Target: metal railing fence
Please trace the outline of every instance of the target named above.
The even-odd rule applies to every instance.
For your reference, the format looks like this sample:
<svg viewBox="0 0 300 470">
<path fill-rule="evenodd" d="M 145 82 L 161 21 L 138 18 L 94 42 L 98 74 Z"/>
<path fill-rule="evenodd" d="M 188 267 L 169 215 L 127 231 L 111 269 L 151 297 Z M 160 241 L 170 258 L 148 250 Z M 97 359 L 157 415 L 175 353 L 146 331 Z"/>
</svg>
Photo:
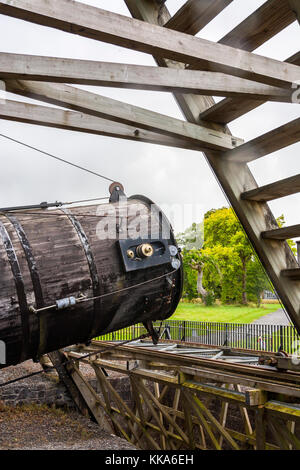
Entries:
<svg viewBox="0 0 300 470">
<path fill-rule="evenodd" d="M 300 336 L 297 332 L 294 326 L 276 325 L 210 322 L 171 320 L 153 322 L 156 329 L 160 329 L 160 333 L 162 338 L 203 344 L 215 346 L 228 346 L 230 347 L 277 352 L 280 348 L 290 354 L 296 353 L 299 354 L 300 346 Z M 95 338 L 96 340 L 117 341 L 124 341 L 137 337 L 146 332 L 145 327 L 141 324 L 138 324 Z"/>
</svg>

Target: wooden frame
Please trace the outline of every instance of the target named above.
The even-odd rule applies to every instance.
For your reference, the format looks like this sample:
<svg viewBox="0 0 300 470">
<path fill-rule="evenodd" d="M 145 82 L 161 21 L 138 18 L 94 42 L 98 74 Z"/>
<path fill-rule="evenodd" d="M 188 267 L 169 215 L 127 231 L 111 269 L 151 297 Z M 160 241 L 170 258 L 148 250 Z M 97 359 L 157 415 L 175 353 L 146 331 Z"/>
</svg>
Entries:
<svg viewBox="0 0 300 470">
<path fill-rule="evenodd" d="M 82 360 L 94 369 L 101 393 L 95 391 L 81 372 L 78 366 L 72 366 L 71 377 L 78 386 L 87 407 L 100 425 L 142 449 L 164 450 L 193 449 L 237 450 L 248 449 L 273 450 L 280 449 L 300 449 L 300 407 L 288 403 L 289 398 L 283 394 L 293 394 L 292 390 L 288 391 L 289 383 L 294 377 L 283 373 L 280 380 L 282 385 L 286 381 L 285 390 L 278 388 L 279 396 L 274 396 L 276 388 L 270 389 L 274 398 L 269 399 L 267 381 L 261 383 L 261 388 L 251 388 L 251 376 L 248 384 L 242 388 L 233 381 L 245 378 L 251 368 L 242 366 L 243 374 L 239 373 L 240 366 L 236 366 L 236 372 L 227 376 L 218 373 L 216 368 L 218 361 L 207 363 L 205 368 L 211 375 L 206 377 L 199 365 L 189 368 L 184 363 L 195 363 L 195 357 L 185 354 L 185 359 L 163 352 L 159 353 L 132 345 L 108 350 L 109 343 L 101 342 L 93 342 L 91 346 L 74 348 L 66 354 L 69 359 L 79 359 L 83 354 L 94 352 L 95 355 Z M 109 376 L 110 371 L 127 378 L 130 384 L 134 406 L 130 407 L 111 384 Z M 274 384 L 279 381 L 276 372 L 268 371 L 269 376 L 274 375 Z M 230 425 L 234 415 L 235 426 Z M 159 360 L 159 373 L 156 369 Z M 192 347 L 186 343 L 183 347 Z M 256 368 L 257 373 L 264 373 Z M 101 358 L 97 357 L 102 350 Z"/>
</svg>

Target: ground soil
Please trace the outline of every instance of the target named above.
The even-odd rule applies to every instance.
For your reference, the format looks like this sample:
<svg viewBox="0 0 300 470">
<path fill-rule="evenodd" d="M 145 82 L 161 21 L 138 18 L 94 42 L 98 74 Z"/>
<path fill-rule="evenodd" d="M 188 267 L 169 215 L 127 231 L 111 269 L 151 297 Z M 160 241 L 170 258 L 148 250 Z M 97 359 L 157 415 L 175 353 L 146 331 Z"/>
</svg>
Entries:
<svg viewBox="0 0 300 470">
<path fill-rule="evenodd" d="M 27 449 L 42 449 L 55 450 L 59 449 L 76 450 L 105 450 L 134 449 L 134 447 L 126 441 L 101 430 L 97 424 L 75 412 L 54 408 L 50 408 L 45 405 L 26 405 L 18 407 L 7 407 L 0 403 L 0 450 Z"/>
<path fill-rule="evenodd" d="M 83 416 L 75 410 L 64 408 L 51 407 L 44 405 L 33 404 L 13 407 L 7 406 L 0 401 L 0 450 L 100 450 L 131 450 L 136 448 L 125 440 L 103 431 L 98 424 Z M 29 373 L 41 370 L 41 365 L 32 361 L 27 361 L 17 366 L 5 368 L 0 371 L 1 383 L 20 377 Z M 36 382 L 42 379 L 47 380 L 44 373 L 22 381 L 28 387 L 36 387 Z M 87 378 L 92 377 L 92 369 L 87 365 L 81 364 L 80 369 Z M 53 380 L 57 380 L 54 375 Z"/>
</svg>

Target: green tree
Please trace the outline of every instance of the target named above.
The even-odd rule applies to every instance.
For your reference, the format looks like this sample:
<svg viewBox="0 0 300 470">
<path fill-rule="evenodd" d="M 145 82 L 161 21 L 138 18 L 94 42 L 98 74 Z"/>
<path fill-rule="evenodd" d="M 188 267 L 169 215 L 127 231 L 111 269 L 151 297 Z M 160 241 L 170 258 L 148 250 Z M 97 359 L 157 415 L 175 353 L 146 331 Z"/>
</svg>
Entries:
<svg viewBox="0 0 300 470">
<path fill-rule="evenodd" d="M 205 242 L 205 248 L 211 247 L 215 247 L 219 245 L 223 247 L 232 248 L 232 256 L 230 260 L 231 266 L 228 266 L 231 275 L 235 275 L 239 278 L 240 292 L 234 299 L 227 299 L 230 300 L 234 300 L 241 295 L 241 302 L 246 305 L 247 301 L 247 268 L 253 254 L 253 250 L 246 236 L 243 231 L 242 227 L 231 208 L 223 208 L 215 211 L 210 211 L 208 216 L 206 213 L 204 228 Z"/>
<path fill-rule="evenodd" d="M 232 209 L 224 207 L 220 209 L 212 209 L 204 215 L 204 224 L 194 224 L 178 236 L 178 241 L 183 250 L 183 262 L 185 274 L 184 293 L 190 299 L 200 295 L 205 303 L 210 302 L 212 298 L 220 298 L 224 304 L 236 302 L 245 304 L 249 301 L 256 301 L 259 305 L 262 293 L 266 289 L 273 289 L 270 282 L 261 265 L 241 225 Z M 283 214 L 277 220 L 279 227 L 284 226 L 285 222 Z M 295 254 L 296 249 L 293 241 L 287 240 Z M 203 230 L 204 232 L 204 244 L 203 241 Z"/>
<path fill-rule="evenodd" d="M 209 271 L 210 273 L 215 272 L 215 276 L 216 275 L 221 277 L 221 272 L 215 257 L 214 258 L 213 254 L 202 249 L 200 250 L 193 249 L 191 250 L 183 250 L 183 258 L 184 262 L 185 272 L 189 272 L 191 269 L 194 274 L 193 281 L 196 277 L 196 289 L 198 296 L 202 297 L 203 301 L 206 305 L 210 305 L 214 302 L 215 296 L 214 291 L 207 286 L 205 287 L 203 283 L 204 272 Z"/>
<path fill-rule="evenodd" d="M 261 295 L 264 290 L 268 290 L 273 289 L 270 282 L 257 257 L 258 256 L 254 256 L 251 262 L 248 266 L 247 279 L 247 294 L 249 299 L 256 302 L 259 307 L 261 303 Z"/>
</svg>

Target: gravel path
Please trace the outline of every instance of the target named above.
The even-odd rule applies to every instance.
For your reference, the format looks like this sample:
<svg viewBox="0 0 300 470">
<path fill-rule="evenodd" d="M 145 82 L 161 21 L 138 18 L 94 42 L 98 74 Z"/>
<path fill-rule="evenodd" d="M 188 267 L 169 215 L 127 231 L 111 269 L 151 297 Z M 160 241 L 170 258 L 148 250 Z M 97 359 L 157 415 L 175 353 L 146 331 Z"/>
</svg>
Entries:
<svg viewBox="0 0 300 470">
<path fill-rule="evenodd" d="M 50 408 L 44 405 L 30 405 L 18 407 L 7 407 L 0 404 L 0 450 L 94 450 L 133 450 L 136 448 L 126 441 L 104 431 L 95 423 L 74 411 L 70 412 L 54 408 Z"/>
<path fill-rule="evenodd" d="M 291 322 L 287 317 L 283 309 L 279 309 L 275 311 L 264 316 L 259 318 L 259 319 L 253 321 L 252 324 L 277 325 L 285 325 L 287 326 L 291 324 Z"/>
</svg>

